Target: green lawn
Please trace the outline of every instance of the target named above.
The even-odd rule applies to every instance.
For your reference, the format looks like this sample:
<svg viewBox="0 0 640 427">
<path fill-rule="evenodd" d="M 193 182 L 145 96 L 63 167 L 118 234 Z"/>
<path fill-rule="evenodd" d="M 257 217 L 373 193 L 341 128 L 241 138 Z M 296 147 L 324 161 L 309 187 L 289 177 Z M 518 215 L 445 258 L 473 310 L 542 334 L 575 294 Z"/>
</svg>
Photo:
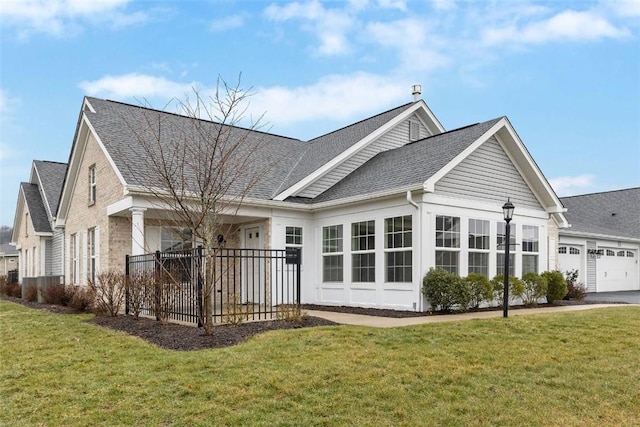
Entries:
<svg viewBox="0 0 640 427">
<path fill-rule="evenodd" d="M 90 316 L 50 314 L 0 300 L 0 425 L 62 425 L 66 426 L 131 425 L 268 425 L 407 425 L 563 425 L 638 425 L 640 421 L 640 307 L 608 308 L 569 313 L 467 321 L 391 329 L 339 326 L 270 332 L 258 336 L 244 344 L 223 349 L 182 352 L 163 350 L 124 334 L 82 322 Z"/>
</svg>

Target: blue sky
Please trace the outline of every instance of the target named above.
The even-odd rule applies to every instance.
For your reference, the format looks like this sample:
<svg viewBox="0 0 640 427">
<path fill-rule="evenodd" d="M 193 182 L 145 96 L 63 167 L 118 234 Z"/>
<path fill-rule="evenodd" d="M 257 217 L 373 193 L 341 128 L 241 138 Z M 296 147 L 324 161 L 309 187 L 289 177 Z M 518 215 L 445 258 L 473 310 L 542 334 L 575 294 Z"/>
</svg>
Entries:
<svg viewBox="0 0 640 427">
<path fill-rule="evenodd" d="M 160 109 L 173 99 L 183 99 L 194 87 L 203 94 L 211 93 L 219 76 L 232 83 L 242 74 L 241 85 L 254 91 L 248 111 L 255 115 L 263 114 L 271 132 L 306 140 L 410 101 L 412 83 L 422 83 L 424 99 L 447 130 L 507 115 L 544 174 L 560 196 L 640 186 L 640 1 L 448 1 L 356 0 L 349 2 L 296 1 L 288 2 L 213 0 L 209 1 L 45 0 L 1 1 L 0 11 L 0 225 L 12 225 L 19 182 L 28 180 L 32 159 L 67 162 L 83 95 L 88 95 L 137 104 L 144 100 Z"/>
</svg>

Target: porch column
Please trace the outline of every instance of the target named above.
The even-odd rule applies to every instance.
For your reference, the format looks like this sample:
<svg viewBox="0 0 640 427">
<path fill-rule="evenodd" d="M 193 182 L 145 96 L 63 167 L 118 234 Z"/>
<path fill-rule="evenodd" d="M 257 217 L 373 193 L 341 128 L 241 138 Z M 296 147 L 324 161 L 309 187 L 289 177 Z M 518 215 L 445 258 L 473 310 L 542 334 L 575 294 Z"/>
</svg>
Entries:
<svg viewBox="0 0 640 427">
<path fill-rule="evenodd" d="M 140 255 L 145 253 L 144 244 L 145 240 L 144 225 L 144 213 L 146 210 L 146 208 L 138 208 L 134 207 L 129 209 L 132 214 L 132 232 L 131 230 L 132 242 L 131 255 Z"/>
</svg>

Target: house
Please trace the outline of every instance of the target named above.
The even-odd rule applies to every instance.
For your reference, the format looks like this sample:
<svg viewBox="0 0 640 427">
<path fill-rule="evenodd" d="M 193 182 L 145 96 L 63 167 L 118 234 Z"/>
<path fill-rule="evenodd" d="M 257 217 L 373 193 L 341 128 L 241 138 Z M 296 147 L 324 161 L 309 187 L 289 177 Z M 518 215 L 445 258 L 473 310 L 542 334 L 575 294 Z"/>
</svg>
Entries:
<svg viewBox="0 0 640 427">
<path fill-rule="evenodd" d="M 30 180 L 20 184 L 12 237 L 12 242 L 18 251 L 19 257 L 19 279 L 23 286 L 29 286 L 37 281 L 58 283 L 62 280 L 64 255 L 63 251 L 64 233 L 63 229 L 54 226 L 58 203 L 67 166 L 63 163 L 35 160 L 32 164 Z"/>
<path fill-rule="evenodd" d="M 242 203 L 225 218 L 230 226 L 221 238 L 228 247 L 255 248 L 302 247 L 302 302 L 309 303 L 425 310 L 429 306 L 421 294 L 422 277 L 432 267 L 441 267 L 463 276 L 475 271 L 491 277 L 503 270 L 504 221 L 501 206 L 509 199 L 516 206 L 512 227 L 511 273 L 520 276 L 529 271 L 540 272 L 555 268 L 559 230 L 568 226 L 564 208 L 506 116 L 447 131 L 416 92 L 413 101 L 308 141 L 228 126 L 224 131 L 243 133 L 254 155 L 251 166 L 267 165 L 242 197 Z M 151 189 L 163 186 L 149 169 L 148 153 L 141 149 L 141 135 L 151 135 L 162 144 L 164 157 L 171 159 L 185 134 L 175 130 L 188 128 L 189 138 L 198 138 L 198 132 L 223 129 L 215 123 L 88 96 L 83 101 L 72 146 L 54 228 L 65 228 L 64 275 L 67 284 L 84 284 L 100 270 L 124 270 L 125 256 L 193 244 L 189 231 L 179 226 L 171 210 L 157 199 Z"/>
<path fill-rule="evenodd" d="M 11 272 L 18 269 L 19 262 L 18 261 L 19 259 L 18 252 L 14 246 L 8 243 L 2 243 L 0 246 L 0 277 L 5 277 Z"/>
<path fill-rule="evenodd" d="M 568 210 L 566 216 L 572 227 L 560 230 L 558 254 L 559 268 L 563 271 L 578 270 L 578 280 L 584 284 L 589 292 L 640 290 L 640 265 L 638 261 L 640 254 L 640 187 L 560 198 L 562 202 Z"/>
</svg>

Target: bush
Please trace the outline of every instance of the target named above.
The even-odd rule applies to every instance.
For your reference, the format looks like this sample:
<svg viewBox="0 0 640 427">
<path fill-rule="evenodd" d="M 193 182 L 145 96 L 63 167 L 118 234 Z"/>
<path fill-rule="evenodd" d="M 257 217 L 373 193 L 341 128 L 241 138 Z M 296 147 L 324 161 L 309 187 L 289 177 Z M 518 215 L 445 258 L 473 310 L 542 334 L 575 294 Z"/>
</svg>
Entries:
<svg viewBox="0 0 640 427">
<path fill-rule="evenodd" d="M 524 305 L 537 305 L 538 300 L 546 295 L 547 291 L 547 279 L 544 277 L 534 272 L 530 272 L 523 275 L 522 280 L 524 284 L 524 291 L 522 297 Z"/>
<path fill-rule="evenodd" d="M 87 312 L 92 310 L 95 297 L 90 287 L 83 287 L 67 286 L 68 291 L 69 298 L 69 302 L 68 306 L 79 312 Z"/>
<path fill-rule="evenodd" d="M 554 301 L 563 299 L 567 293 L 567 283 L 562 273 L 557 270 L 552 271 L 546 271 L 542 273 L 542 276 L 547 279 L 547 288 L 546 297 L 548 302 L 551 303 Z"/>
<path fill-rule="evenodd" d="M 283 320 L 291 322 L 301 322 L 306 315 L 299 304 L 282 304 L 277 307 L 277 311 L 276 318 L 279 320 Z"/>
<path fill-rule="evenodd" d="M 67 306 L 70 300 L 73 295 L 73 291 L 68 290 L 64 285 L 58 284 L 46 286 L 43 292 L 43 298 L 45 303 L 59 305 L 63 306 Z"/>
<path fill-rule="evenodd" d="M 129 275 L 125 284 L 126 284 L 128 295 L 128 304 L 129 310 L 136 320 L 138 319 L 143 307 L 150 302 L 150 297 L 153 293 L 155 280 L 155 276 L 153 271 L 142 271 Z"/>
<path fill-rule="evenodd" d="M 0 276 L 0 295 L 7 295 L 7 288 L 8 280 L 7 276 Z"/>
<path fill-rule="evenodd" d="M 96 315 L 105 315 L 113 317 L 117 316 L 125 298 L 125 286 L 126 276 L 122 273 L 118 273 L 110 271 L 106 271 L 98 274 L 95 280 L 89 280 L 89 287 L 91 292 L 95 297 L 94 311 Z"/>
<path fill-rule="evenodd" d="M 434 311 L 451 311 L 455 306 L 460 310 L 466 310 L 469 306 L 472 299 L 472 295 L 468 287 L 466 282 L 459 277 L 443 269 L 434 269 L 432 267 L 423 279 L 422 293 L 426 297 Z"/>
<path fill-rule="evenodd" d="M 6 295 L 10 297 L 17 298 L 21 298 L 22 294 L 22 290 L 21 285 L 20 285 L 16 283 L 8 283 L 4 286 L 6 286 Z"/>
<path fill-rule="evenodd" d="M 493 300 L 493 287 L 490 281 L 484 275 L 477 273 L 471 273 L 463 279 L 471 295 L 470 306 L 472 308 L 478 308 L 482 302 Z"/>
<path fill-rule="evenodd" d="M 36 286 L 34 285 L 30 285 L 26 290 L 24 299 L 27 301 L 32 302 L 37 302 L 38 298 L 38 291 Z"/>
<path fill-rule="evenodd" d="M 517 299 L 522 297 L 525 289 L 524 284 L 520 279 L 514 276 L 509 276 L 509 298 L 508 305 L 511 305 Z M 497 274 L 491 281 L 493 289 L 494 298 L 497 302 L 499 306 L 503 306 L 504 292 L 504 274 Z"/>
<path fill-rule="evenodd" d="M 567 287 L 567 293 L 564 299 L 572 299 L 582 301 L 586 297 L 587 291 L 586 287 L 583 283 L 577 282 L 577 278 L 579 274 L 579 270 L 572 270 L 565 273 L 565 279 Z"/>
</svg>

